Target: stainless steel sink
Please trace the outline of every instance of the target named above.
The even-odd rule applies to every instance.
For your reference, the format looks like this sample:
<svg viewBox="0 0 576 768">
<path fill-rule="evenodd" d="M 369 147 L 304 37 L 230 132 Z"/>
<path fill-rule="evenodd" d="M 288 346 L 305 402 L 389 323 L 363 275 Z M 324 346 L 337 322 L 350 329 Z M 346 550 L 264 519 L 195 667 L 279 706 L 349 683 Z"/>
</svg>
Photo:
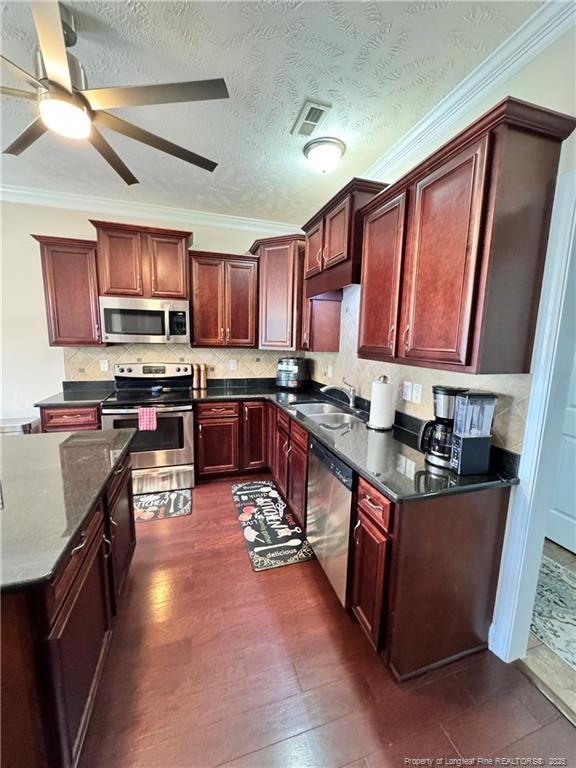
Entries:
<svg viewBox="0 0 576 768">
<path fill-rule="evenodd" d="M 324 426 L 331 429 L 337 428 L 340 426 L 362 422 L 362 419 L 352 414 L 341 412 L 333 413 L 319 414 L 314 414 L 307 417 L 311 420 L 319 425 L 317 426 L 323 427 Z"/>
<path fill-rule="evenodd" d="M 313 403 L 296 404 L 296 410 L 305 416 L 310 416 L 322 414 L 344 414 L 342 407 L 333 405 L 328 403 L 317 402 Z"/>
</svg>

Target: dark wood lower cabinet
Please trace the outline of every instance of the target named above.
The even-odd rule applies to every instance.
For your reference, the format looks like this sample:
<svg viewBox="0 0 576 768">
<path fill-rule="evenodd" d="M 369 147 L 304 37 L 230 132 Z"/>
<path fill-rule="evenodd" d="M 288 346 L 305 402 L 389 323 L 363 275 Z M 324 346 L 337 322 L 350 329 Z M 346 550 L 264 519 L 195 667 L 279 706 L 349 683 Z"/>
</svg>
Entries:
<svg viewBox="0 0 576 768">
<path fill-rule="evenodd" d="M 231 417 L 203 419 L 198 422 L 197 433 L 197 472 L 198 476 L 235 472 L 239 470 L 239 418 Z"/>
<path fill-rule="evenodd" d="M 385 576 L 390 547 L 390 540 L 386 533 L 371 521 L 366 515 L 359 511 L 354 533 L 354 568 L 352 598 L 352 609 L 375 649 L 379 650 L 383 637 L 382 633 L 385 599 Z"/>
<path fill-rule="evenodd" d="M 278 488 L 285 498 L 287 495 L 288 487 L 289 465 L 288 455 L 289 439 L 289 434 L 284 429 L 278 428 L 275 437 L 275 480 Z"/>
<path fill-rule="evenodd" d="M 268 402 L 267 405 L 267 464 L 274 478 L 276 474 L 276 426 L 277 422 L 276 415 L 277 408 L 274 403 Z"/>
<path fill-rule="evenodd" d="M 81 748 L 98 682 L 110 632 L 110 598 L 103 528 L 101 523 L 92 542 L 76 584 L 72 589 L 47 640 L 58 720 L 60 724 L 59 741 L 62 766 L 74 765 Z"/>
<path fill-rule="evenodd" d="M 119 599 L 132 559 L 136 544 L 135 525 L 134 521 L 131 470 L 130 464 L 126 463 L 122 468 L 120 483 L 107 496 L 107 516 L 106 524 L 107 538 L 110 543 L 110 566 L 112 605 L 114 614 L 118 613 Z"/>
<path fill-rule="evenodd" d="M 267 463 L 267 434 L 266 403 L 261 401 L 248 401 L 242 403 L 241 411 L 242 417 L 242 438 L 243 450 L 242 465 L 244 469 L 256 469 L 265 467 Z"/>
<path fill-rule="evenodd" d="M 288 495 L 287 499 L 291 509 L 303 529 L 305 528 L 306 518 L 307 465 L 307 449 L 292 441 L 290 442 L 289 462 Z"/>
</svg>

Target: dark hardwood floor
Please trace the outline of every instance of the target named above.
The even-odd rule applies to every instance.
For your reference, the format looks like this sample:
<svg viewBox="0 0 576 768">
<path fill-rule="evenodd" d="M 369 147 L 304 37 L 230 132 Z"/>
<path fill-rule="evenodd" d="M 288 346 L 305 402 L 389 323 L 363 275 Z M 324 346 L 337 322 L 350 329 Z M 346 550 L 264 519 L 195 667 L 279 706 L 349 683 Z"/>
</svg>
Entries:
<svg viewBox="0 0 576 768">
<path fill-rule="evenodd" d="M 372 651 L 358 626 L 345 614 L 315 561 L 258 573 L 252 572 L 229 492 L 230 479 L 195 488 L 192 516 L 137 525 L 137 547 L 85 745 L 80 768 L 266 768 L 400 768 L 408 757 L 568 757 L 567 765 L 576 765 L 576 730 L 515 666 L 505 665 L 487 651 L 399 686 Z"/>
</svg>

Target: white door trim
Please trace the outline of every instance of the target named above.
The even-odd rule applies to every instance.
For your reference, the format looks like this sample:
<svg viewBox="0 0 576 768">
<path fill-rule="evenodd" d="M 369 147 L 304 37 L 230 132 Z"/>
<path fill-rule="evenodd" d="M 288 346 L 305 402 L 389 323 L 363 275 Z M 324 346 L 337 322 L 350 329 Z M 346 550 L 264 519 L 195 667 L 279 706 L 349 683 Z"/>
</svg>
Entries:
<svg viewBox="0 0 576 768">
<path fill-rule="evenodd" d="M 532 385 L 528 409 L 524 442 L 519 470 L 520 484 L 512 491 L 493 621 L 490 631 L 489 647 L 498 656 L 508 662 L 525 656 L 550 502 L 550 491 L 555 463 L 554 447 L 561 430 L 560 409 L 548 407 L 558 397 L 564 403 L 569 382 L 569 368 L 572 358 L 576 320 L 576 298 L 574 289 L 576 282 L 576 171 L 571 171 L 559 177 L 556 189 L 532 362 Z"/>
</svg>

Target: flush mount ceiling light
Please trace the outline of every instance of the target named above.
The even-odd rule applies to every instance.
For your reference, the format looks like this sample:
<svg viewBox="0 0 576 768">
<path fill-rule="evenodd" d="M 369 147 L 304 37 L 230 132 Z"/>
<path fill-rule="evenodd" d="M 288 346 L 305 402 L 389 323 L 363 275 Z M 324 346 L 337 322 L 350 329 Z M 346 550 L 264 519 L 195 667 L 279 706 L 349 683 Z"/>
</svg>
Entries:
<svg viewBox="0 0 576 768">
<path fill-rule="evenodd" d="M 52 89 L 39 94 L 39 112 L 45 127 L 65 137 L 78 140 L 88 138 L 90 134 L 92 125 L 91 115 L 88 108 L 84 105 L 79 97 Z"/>
<path fill-rule="evenodd" d="M 347 149 L 343 141 L 336 138 L 326 137 L 312 140 L 305 145 L 303 149 L 303 153 L 317 171 L 325 173 L 334 169 Z"/>
</svg>

